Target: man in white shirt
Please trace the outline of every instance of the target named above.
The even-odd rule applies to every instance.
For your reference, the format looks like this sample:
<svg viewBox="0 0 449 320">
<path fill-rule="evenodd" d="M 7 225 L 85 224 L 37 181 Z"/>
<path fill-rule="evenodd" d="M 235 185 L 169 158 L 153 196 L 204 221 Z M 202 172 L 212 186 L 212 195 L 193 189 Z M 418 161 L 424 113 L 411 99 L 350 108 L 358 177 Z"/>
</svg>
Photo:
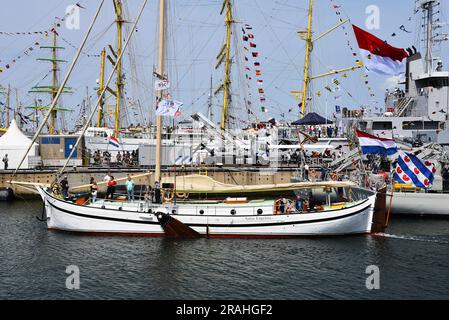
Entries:
<svg viewBox="0 0 449 320">
<path fill-rule="evenodd" d="M 105 176 L 103 180 L 107 183 L 111 178 L 111 173 L 109 170 L 108 172 Z"/>
</svg>

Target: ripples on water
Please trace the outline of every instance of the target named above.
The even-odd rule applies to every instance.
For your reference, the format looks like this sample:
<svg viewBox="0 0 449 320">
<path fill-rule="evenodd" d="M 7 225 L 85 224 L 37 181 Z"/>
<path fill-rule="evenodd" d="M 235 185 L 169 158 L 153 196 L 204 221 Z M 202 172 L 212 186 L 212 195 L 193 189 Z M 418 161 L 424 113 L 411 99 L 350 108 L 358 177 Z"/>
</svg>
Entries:
<svg viewBox="0 0 449 320">
<path fill-rule="evenodd" d="M 266 299 L 392 299 L 415 298 L 419 299 L 448 298 L 447 288 L 449 284 L 449 220 L 415 219 L 393 219 L 386 236 L 364 236 L 316 239 L 260 240 L 223 239 L 175 240 L 160 238 L 114 237 L 83 236 L 47 231 L 44 224 L 35 219 L 42 207 L 39 201 L 16 202 L 12 204 L 0 203 L 0 299 L 44 299 Z M 381 274 L 381 289 L 370 291 L 365 288 L 366 267 L 373 264 L 379 266 Z M 78 265 L 81 276 L 81 290 L 68 290 L 65 286 L 66 275 L 65 270 L 68 265 Z"/>
</svg>

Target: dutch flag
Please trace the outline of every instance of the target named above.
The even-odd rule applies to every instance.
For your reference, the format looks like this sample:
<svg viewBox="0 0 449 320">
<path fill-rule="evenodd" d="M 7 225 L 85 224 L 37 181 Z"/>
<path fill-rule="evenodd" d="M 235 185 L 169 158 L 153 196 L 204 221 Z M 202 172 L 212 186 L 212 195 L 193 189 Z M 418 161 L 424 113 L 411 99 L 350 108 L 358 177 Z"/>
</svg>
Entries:
<svg viewBox="0 0 449 320">
<path fill-rule="evenodd" d="M 109 138 L 108 144 L 114 146 L 114 147 L 118 148 L 120 147 L 120 143 L 119 142 L 115 137 L 111 136 Z"/>
<path fill-rule="evenodd" d="M 420 188 L 427 189 L 431 188 L 434 179 L 434 175 L 436 171 L 436 167 L 432 162 L 428 161 L 424 161 L 412 154 L 401 151 L 399 151 L 399 155 L 397 165 L 394 174 L 394 180 L 400 183 L 410 184 Z"/>
<path fill-rule="evenodd" d="M 361 131 L 356 130 L 357 138 L 358 136 L 360 146 L 363 154 L 379 154 L 388 156 L 397 153 L 397 146 L 394 140 L 390 139 L 383 138 L 377 137 Z"/>
</svg>

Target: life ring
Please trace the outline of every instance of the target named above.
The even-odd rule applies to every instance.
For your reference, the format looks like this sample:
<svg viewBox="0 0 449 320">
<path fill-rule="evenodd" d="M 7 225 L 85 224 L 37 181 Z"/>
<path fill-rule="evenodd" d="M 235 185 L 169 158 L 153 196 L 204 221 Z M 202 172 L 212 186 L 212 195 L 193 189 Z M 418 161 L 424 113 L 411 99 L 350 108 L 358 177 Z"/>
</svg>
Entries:
<svg viewBox="0 0 449 320">
<path fill-rule="evenodd" d="M 175 193 L 171 190 L 163 190 L 162 193 L 162 197 L 165 202 L 171 202 L 174 198 Z"/>
<path fill-rule="evenodd" d="M 177 198 L 183 199 L 187 199 L 189 197 L 189 193 L 185 193 L 177 192 L 176 194 Z"/>
</svg>

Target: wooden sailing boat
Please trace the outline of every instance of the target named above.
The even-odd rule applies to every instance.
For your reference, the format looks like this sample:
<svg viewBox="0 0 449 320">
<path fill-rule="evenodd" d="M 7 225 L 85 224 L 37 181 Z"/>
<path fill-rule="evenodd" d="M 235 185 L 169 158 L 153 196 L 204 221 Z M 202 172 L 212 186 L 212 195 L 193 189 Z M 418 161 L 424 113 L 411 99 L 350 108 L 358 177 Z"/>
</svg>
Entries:
<svg viewBox="0 0 449 320">
<path fill-rule="evenodd" d="M 51 186 L 35 185 L 44 202 L 45 220 L 49 229 L 96 234 L 119 234 L 148 236 L 219 237 L 279 237 L 320 236 L 358 234 L 383 231 L 385 224 L 385 198 L 366 190 L 355 189 L 352 183 L 343 181 L 286 183 L 282 184 L 240 186 L 221 183 L 200 175 L 172 177 L 161 180 L 160 149 L 162 118 L 158 117 L 157 123 L 158 127 L 155 180 L 170 187 L 164 189 L 164 203 L 153 203 L 147 200 L 129 201 L 89 200 L 81 198 L 75 199 L 64 199 L 58 191 L 57 184 Z M 159 74 L 163 76 L 164 66 L 165 0 L 160 0 Z M 98 101 L 90 116 L 89 122 L 99 104 L 103 93 L 100 92 Z M 303 200 L 302 204 L 293 200 L 299 198 Z M 120 60 L 123 52 L 120 53 L 116 65 Z M 323 195 L 323 189 L 325 196 L 324 200 L 319 198 Z M 319 192 L 313 197 L 314 190 Z"/>
</svg>

